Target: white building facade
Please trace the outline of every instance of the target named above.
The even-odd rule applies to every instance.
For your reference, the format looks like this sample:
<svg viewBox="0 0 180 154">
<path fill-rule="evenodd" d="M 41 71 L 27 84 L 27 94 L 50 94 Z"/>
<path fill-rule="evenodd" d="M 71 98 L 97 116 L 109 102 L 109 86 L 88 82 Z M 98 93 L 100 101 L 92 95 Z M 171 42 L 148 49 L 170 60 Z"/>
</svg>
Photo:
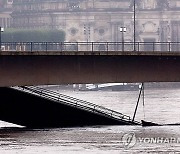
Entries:
<svg viewBox="0 0 180 154">
<path fill-rule="evenodd" d="M 13 27 L 15 28 L 38 29 L 36 28 L 51 29 L 59 29 L 65 31 L 66 35 L 66 40 L 64 41 L 71 42 L 122 42 L 122 33 L 120 33 L 119 28 L 123 26 L 127 28 L 127 30 L 124 34 L 124 42 L 133 42 L 134 34 L 134 0 L 14 0 L 13 6 L 14 10 L 11 15 L 13 19 Z M 136 4 L 136 31 L 136 41 L 145 42 L 180 42 L 180 0 L 135 0 Z"/>
</svg>

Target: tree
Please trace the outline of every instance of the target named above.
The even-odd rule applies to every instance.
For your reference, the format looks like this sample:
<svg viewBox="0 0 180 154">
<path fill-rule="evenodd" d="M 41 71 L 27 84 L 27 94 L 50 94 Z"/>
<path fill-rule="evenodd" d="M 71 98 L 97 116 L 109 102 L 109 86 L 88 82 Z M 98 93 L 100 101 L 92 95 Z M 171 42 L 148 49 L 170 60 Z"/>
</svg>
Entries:
<svg viewBox="0 0 180 154">
<path fill-rule="evenodd" d="M 65 35 L 64 31 L 56 30 L 38 30 L 40 29 L 34 30 L 30 30 L 22 29 L 24 30 L 14 29 L 6 29 L 2 34 L 2 42 L 64 42 L 65 38 Z"/>
</svg>

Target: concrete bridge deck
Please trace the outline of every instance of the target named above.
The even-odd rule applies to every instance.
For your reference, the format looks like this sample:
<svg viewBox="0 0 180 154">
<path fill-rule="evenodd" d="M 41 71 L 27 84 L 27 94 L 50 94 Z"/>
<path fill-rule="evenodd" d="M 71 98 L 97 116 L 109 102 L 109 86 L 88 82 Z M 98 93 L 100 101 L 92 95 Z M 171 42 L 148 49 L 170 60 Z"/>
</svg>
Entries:
<svg viewBox="0 0 180 154">
<path fill-rule="evenodd" d="M 165 52 L 155 51 L 151 52 L 129 51 L 118 52 L 114 51 L 98 51 L 94 52 L 90 51 L 49 51 L 26 51 L 0 51 L 0 75 L 1 73 L 0 82 L 0 87 L 10 86 L 35 85 L 58 84 L 88 83 L 95 83 L 118 82 L 180 82 L 180 52 Z"/>
</svg>

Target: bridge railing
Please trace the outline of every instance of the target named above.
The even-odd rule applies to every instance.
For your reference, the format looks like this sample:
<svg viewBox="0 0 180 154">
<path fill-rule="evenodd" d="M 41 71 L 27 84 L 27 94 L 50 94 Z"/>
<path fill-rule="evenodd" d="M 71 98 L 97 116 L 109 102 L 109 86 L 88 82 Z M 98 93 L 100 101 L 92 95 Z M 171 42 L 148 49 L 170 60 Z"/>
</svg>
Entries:
<svg viewBox="0 0 180 154">
<path fill-rule="evenodd" d="M 116 119 L 128 121 L 126 122 L 132 122 L 132 119 L 128 116 L 123 114 L 101 106 L 85 101 L 75 98 L 56 92 L 46 89 L 39 87 L 29 86 L 31 87 L 24 86 L 20 86 L 22 87 L 14 87 L 15 89 L 19 89 L 36 95 L 62 103 L 62 102 L 67 105 L 69 105 L 93 112 L 98 114 L 102 114 L 106 116 L 109 116 Z M 139 124 L 140 124 L 139 122 L 135 121 L 133 122 Z"/>
<path fill-rule="evenodd" d="M 2 42 L 1 45 L 1 51 L 31 51 L 29 52 L 38 51 L 61 51 L 59 52 L 68 51 L 76 51 L 74 52 L 83 51 L 89 51 L 93 52 L 100 51 L 105 51 L 109 52 L 110 51 L 121 51 L 119 52 L 128 51 L 159 51 L 174 52 L 179 51 L 180 43 L 180 42 L 134 42 L 136 43 L 130 42 L 5 42 L 7 43 Z"/>
</svg>

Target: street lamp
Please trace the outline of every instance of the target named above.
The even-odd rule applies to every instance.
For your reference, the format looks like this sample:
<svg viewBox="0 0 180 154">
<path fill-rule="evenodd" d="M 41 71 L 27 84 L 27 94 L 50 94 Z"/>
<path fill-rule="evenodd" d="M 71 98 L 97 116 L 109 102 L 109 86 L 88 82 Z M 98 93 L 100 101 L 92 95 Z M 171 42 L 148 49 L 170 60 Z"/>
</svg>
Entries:
<svg viewBox="0 0 180 154">
<path fill-rule="evenodd" d="M 4 28 L 0 27 L 0 52 L 1 50 L 1 33 L 4 32 Z"/>
<path fill-rule="evenodd" d="M 125 27 L 120 27 L 120 31 L 122 34 L 122 51 L 124 51 L 124 32 L 128 31 L 127 30 L 127 28 Z"/>
<path fill-rule="evenodd" d="M 134 51 L 136 51 L 136 4 L 135 0 L 134 1 L 134 9 L 133 7 L 134 15 Z"/>
</svg>

